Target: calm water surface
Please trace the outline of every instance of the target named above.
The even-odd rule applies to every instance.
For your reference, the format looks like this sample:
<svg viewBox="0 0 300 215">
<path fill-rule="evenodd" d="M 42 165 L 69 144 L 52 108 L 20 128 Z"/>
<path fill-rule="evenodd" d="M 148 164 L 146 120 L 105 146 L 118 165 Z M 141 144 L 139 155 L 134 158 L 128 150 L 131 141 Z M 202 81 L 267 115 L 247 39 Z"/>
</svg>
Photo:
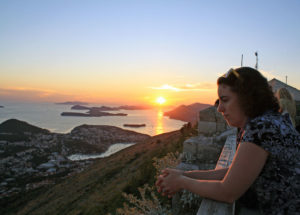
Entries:
<svg viewBox="0 0 300 215">
<path fill-rule="evenodd" d="M 86 154 L 74 154 L 68 157 L 68 159 L 75 161 L 82 160 L 90 159 L 101 158 L 107 157 L 117 152 L 130 146 L 134 145 L 134 143 L 118 143 L 110 146 L 107 151 L 101 154 L 92 154 L 94 155 Z"/>
<path fill-rule="evenodd" d="M 141 133 L 147 134 L 152 136 L 155 135 L 180 129 L 186 122 L 170 119 L 167 117 L 163 116 L 163 110 L 129 110 L 111 111 L 111 113 L 127 113 L 127 116 L 114 116 L 92 117 L 85 117 L 63 116 L 59 115 L 64 111 L 72 112 L 86 112 L 86 110 L 71 110 L 72 105 L 59 105 L 51 103 L 1 103 L 5 108 L 0 108 L 0 123 L 12 118 L 24 121 L 36 126 L 50 130 L 51 132 L 64 133 L 68 133 L 75 127 L 83 124 L 96 125 L 110 125 L 119 127 L 124 129 L 131 130 Z M 146 127 L 135 128 L 123 127 L 123 124 L 146 124 Z M 88 107 L 98 107 L 103 106 L 100 104 L 89 104 Z"/>
</svg>

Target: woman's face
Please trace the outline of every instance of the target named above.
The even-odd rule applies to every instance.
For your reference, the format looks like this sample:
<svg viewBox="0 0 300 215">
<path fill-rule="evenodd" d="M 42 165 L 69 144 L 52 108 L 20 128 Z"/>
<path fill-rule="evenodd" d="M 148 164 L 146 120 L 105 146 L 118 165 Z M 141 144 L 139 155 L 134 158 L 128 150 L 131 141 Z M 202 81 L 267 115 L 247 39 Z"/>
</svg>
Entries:
<svg viewBox="0 0 300 215">
<path fill-rule="evenodd" d="M 218 93 L 219 99 L 218 112 L 222 113 L 222 114 L 229 125 L 234 127 L 243 128 L 248 118 L 245 114 L 240 105 L 238 101 L 238 97 L 237 93 L 231 91 L 231 90 L 230 86 L 224 84 L 220 84 L 218 87 Z"/>
</svg>

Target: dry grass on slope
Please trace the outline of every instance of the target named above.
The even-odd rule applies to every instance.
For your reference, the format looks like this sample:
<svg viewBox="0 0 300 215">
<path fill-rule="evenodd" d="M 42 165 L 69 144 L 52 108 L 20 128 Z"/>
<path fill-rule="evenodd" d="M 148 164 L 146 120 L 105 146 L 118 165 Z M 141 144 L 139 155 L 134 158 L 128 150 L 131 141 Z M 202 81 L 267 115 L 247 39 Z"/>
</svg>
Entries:
<svg viewBox="0 0 300 215">
<path fill-rule="evenodd" d="M 109 157 L 97 160 L 94 164 L 84 171 L 76 175 L 67 178 L 60 183 L 54 186 L 37 196 L 21 209 L 18 209 L 18 214 L 22 215 L 29 214 L 41 214 L 45 215 L 62 214 L 74 215 L 85 214 L 106 214 L 109 212 L 114 213 L 116 208 L 121 208 L 124 201 L 122 196 L 122 192 L 137 194 L 137 189 L 146 183 L 152 185 L 155 180 L 155 169 L 153 166 L 153 157 L 164 157 L 168 152 L 182 151 L 182 141 L 187 137 L 182 132 L 176 131 L 152 137 L 149 141 L 132 146 L 121 151 Z"/>
</svg>

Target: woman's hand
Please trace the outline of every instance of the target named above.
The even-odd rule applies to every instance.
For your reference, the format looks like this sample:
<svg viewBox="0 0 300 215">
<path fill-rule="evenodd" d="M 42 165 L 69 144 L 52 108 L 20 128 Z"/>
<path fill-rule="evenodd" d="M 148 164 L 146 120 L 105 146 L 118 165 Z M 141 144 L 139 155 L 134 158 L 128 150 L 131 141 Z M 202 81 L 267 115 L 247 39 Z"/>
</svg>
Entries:
<svg viewBox="0 0 300 215">
<path fill-rule="evenodd" d="M 183 172 L 185 172 L 181 170 L 171 169 L 166 168 L 168 169 L 163 170 L 161 175 L 159 176 L 158 177 L 158 181 L 157 179 L 156 185 L 158 188 L 158 192 L 162 192 L 162 195 L 168 195 L 169 198 L 177 192 L 181 190 L 182 189 L 181 184 L 182 186 L 181 181 L 184 176 L 183 177 Z"/>
</svg>

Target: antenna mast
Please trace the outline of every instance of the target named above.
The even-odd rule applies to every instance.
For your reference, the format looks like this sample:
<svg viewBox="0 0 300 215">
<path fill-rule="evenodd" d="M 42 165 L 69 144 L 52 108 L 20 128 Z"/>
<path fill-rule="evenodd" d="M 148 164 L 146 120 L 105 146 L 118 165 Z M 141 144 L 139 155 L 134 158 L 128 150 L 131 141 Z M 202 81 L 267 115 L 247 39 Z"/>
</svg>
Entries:
<svg viewBox="0 0 300 215">
<path fill-rule="evenodd" d="M 256 61 L 255 69 L 258 70 L 258 53 L 256 52 L 255 51 Z"/>
<path fill-rule="evenodd" d="M 243 65 L 243 55 L 242 53 L 241 60 L 241 68 Z"/>
</svg>

